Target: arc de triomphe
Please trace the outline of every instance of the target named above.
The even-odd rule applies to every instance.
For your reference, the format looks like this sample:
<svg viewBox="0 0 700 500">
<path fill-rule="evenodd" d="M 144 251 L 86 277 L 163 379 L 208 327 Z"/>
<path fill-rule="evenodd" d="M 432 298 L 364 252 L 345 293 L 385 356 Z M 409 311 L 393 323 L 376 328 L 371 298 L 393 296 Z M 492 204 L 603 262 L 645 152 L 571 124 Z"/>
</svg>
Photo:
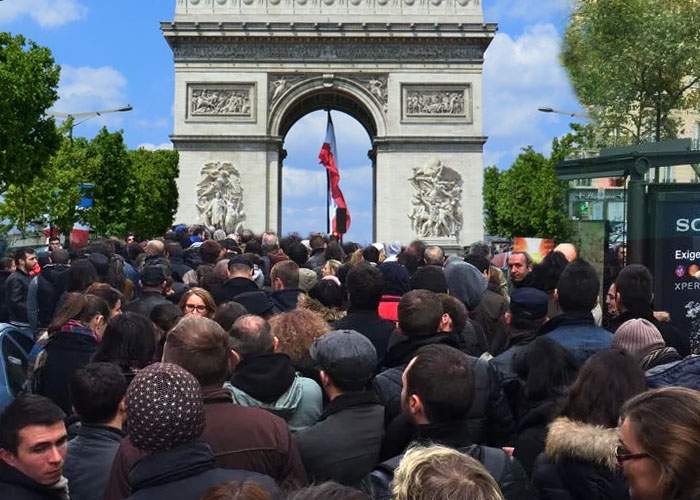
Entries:
<svg viewBox="0 0 700 500">
<path fill-rule="evenodd" d="M 483 236 L 482 197 L 483 168 L 482 101 L 482 57 L 495 33 L 497 25 L 484 23 L 480 0 L 178 0 L 174 20 L 160 25 L 173 52 L 175 65 L 174 144 L 180 155 L 178 222 L 202 222 L 231 231 L 242 226 L 257 231 L 280 229 L 284 135 L 299 118 L 314 110 L 331 108 L 351 114 L 365 127 L 373 143 L 374 241 L 409 241 L 417 237 L 449 245 L 468 243 Z M 318 148 L 322 137 L 309 147 Z"/>
</svg>

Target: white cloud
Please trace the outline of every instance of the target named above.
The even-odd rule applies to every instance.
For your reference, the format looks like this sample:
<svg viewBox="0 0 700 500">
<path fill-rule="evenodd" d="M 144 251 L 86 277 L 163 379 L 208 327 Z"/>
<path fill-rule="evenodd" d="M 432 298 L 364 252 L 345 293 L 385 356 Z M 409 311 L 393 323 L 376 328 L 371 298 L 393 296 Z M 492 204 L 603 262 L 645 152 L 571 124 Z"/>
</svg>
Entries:
<svg viewBox="0 0 700 500">
<path fill-rule="evenodd" d="M 506 34 L 498 34 L 487 51 L 484 68 L 484 114 L 486 134 L 494 138 L 521 138 L 521 145 L 540 144 L 548 134 L 544 130 L 544 125 L 552 123 L 553 117 L 544 115 L 537 111 L 538 107 L 546 106 L 562 109 L 576 105 L 571 86 L 559 58 L 561 47 L 561 36 L 552 24 L 538 24 L 527 28 L 521 36 L 513 38 Z"/>
<path fill-rule="evenodd" d="M 0 3 L 0 24 L 8 23 L 24 16 L 28 16 L 42 27 L 47 28 L 51 28 L 61 26 L 74 21 L 82 19 L 86 16 L 88 9 L 78 0 L 5 0 Z"/>
<path fill-rule="evenodd" d="M 170 142 L 166 142 L 161 144 L 143 143 L 138 145 L 136 149 L 144 149 L 152 151 L 159 150 L 172 150 L 174 145 Z"/>
<path fill-rule="evenodd" d="M 286 198 L 306 198 L 320 196 L 324 196 L 326 179 L 325 172 L 320 166 L 317 170 L 311 170 L 298 168 L 291 166 L 284 165 L 282 169 L 283 177 L 283 196 Z"/>
<path fill-rule="evenodd" d="M 161 118 L 145 119 L 140 119 L 135 121 L 135 125 L 140 128 L 145 129 L 158 129 L 165 128 L 171 125 L 172 121 L 171 119 L 160 117 Z"/>
<path fill-rule="evenodd" d="M 569 15 L 572 10 L 574 4 L 574 0 L 492 0 L 489 5 L 485 10 L 485 19 L 491 22 L 503 22 L 507 20 L 514 20 L 531 23 L 537 21 L 541 22 L 544 19 L 550 19 Z"/>
<path fill-rule="evenodd" d="M 126 94 L 127 80 L 122 73 L 110 66 L 96 67 L 75 67 L 68 65 L 63 65 L 61 69 L 61 76 L 58 89 L 59 99 L 52 111 L 71 113 L 87 112 L 117 108 L 127 104 L 127 98 Z M 123 113 L 112 113 L 89 120 L 90 125 L 111 126 L 122 124 L 123 119 Z"/>
</svg>

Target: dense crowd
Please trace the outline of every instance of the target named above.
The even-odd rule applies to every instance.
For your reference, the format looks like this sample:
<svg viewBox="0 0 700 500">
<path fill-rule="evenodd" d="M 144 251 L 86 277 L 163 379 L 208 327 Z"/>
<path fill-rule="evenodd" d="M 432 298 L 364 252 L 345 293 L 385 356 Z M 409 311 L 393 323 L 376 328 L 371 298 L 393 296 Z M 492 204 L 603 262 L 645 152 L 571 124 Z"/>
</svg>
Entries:
<svg viewBox="0 0 700 500">
<path fill-rule="evenodd" d="M 419 241 L 361 246 L 312 233 L 308 239 L 247 231 L 232 235 L 177 225 L 161 239 L 139 242 L 133 237 L 96 240 L 83 249 L 64 249 L 56 237 L 42 250 L 22 249 L 2 261 L 0 296 L 0 347 L 4 372 L 0 430 L 0 499 L 97 499 L 314 500 L 583 499 L 698 500 L 700 493 L 700 344 L 653 305 L 653 278 L 642 265 L 621 266 L 610 279 L 603 304 L 599 299 L 601 284 L 594 268 L 569 244 L 561 244 L 536 265 L 525 252 L 509 252 L 501 267 L 486 243 L 473 243 L 463 255 L 446 256 L 442 248 Z"/>
</svg>

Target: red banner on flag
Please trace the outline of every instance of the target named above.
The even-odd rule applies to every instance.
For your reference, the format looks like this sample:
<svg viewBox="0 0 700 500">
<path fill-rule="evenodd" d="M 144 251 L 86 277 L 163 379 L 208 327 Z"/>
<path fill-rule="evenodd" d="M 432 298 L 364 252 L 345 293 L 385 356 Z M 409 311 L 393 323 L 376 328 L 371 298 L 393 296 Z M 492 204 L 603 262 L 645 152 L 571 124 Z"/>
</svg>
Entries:
<svg viewBox="0 0 700 500">
<path fill-rule="evenodd" d="M 327 188 L 330 192 L 332 201 L 336 208 L 345 208 L 347 213 L 346 222 L 346 231 L 349 230 L 351 218 L 345 199 L 339 185 L 340 179 L 340 175 L 338 167 L 338 160 L 334 129 L 329 111 L 326 130 L 326 137 L 319 153 L 319 161 L 326 169 L 328 173 L 328 184 Z M 331 228 L 333 233 L 337 235 L 335 215 L 333 215 Z M 331 213 L 335 214 L 334 208 Z"/>
</svg>

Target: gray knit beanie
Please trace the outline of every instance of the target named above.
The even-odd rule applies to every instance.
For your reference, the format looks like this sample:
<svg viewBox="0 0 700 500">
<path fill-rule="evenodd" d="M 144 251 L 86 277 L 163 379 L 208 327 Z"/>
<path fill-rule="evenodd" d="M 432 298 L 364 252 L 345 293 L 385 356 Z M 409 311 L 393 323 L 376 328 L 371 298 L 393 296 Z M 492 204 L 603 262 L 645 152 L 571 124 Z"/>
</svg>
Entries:
<svg viewBox="0 0 700 500">
<path fill-rule="evenodd" d="M 636 355 L 643 355 L 655 349 L 665 347 L 665 341 L 656 326 L 646 319 L 638 318 L 636 319 L 631 319 L 622 324 L 616 331 L 613 338 L 613 347 L 624 349 L 631 354 Z"/>
</svg>

